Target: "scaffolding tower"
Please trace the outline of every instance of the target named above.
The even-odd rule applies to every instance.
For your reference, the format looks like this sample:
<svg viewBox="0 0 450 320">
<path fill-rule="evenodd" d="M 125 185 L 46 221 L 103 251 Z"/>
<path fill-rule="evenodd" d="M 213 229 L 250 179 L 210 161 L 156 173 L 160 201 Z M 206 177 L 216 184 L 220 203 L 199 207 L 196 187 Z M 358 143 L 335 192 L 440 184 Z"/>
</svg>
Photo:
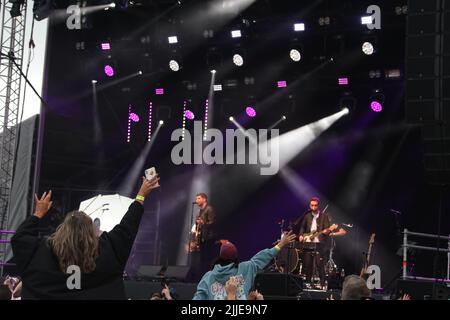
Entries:
<svg viewBox="0 0 450 320">
<path fill-rule="evenodd" d="M 16 138 L 19 116 L 22 78 L 19 70 L 22 66 L 23 59 L 26 21 L 27 4 L 27 0 L 10 2 L 10 0 L 3 0 L 1 4 L 1 12 L 0 61 L 0 266 L 2 271 L 5 264 L 4 258 L 6 253 L 6 246 L 9 245 L 9 239 L 11 234 L 8 230 L 8 208 L 12 184 L 14 164 L 17 140 Z"/>
</svg>

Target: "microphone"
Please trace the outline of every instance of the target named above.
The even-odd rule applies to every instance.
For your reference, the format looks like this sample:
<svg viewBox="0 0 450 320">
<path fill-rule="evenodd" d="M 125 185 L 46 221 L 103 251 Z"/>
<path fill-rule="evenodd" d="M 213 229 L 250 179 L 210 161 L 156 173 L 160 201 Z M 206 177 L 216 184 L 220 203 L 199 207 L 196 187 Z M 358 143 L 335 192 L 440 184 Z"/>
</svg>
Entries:
<svg viewBox="0 0 450 320">
<path fill-rule="evenodd" d="M 401 214 L 401 212 L 393 209 L 390 209 L 390 211 L 396 214 Z"/>
</svg>

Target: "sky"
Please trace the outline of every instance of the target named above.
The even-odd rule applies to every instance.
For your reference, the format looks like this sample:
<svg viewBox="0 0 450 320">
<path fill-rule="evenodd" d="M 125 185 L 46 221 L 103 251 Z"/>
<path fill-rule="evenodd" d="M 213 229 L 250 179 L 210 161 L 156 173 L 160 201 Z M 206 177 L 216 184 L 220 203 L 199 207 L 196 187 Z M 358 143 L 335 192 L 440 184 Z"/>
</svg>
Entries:
<svg viewBox="0 0 450 320">
<path fill-rule="evenodd" d="M 35 21 L 33 36 L 33 39 L 36 47 L 35 48 L 28 75 L 29 80 L 39 93 L 41 94 L 42 91 L 46 45 L 48 25 L 48 20 L 46 19 L 42 21 Z M 22 79 L 22 90 L 20 106 L 22 109 L 22 103 L 25 102 L 24 106 L 23 121 L 35 115 L 40 113 L 41 102 L 34 92 L 26 83 L 24 79 Z M 33 5 L 33 1 L 28 1 L 27 16 L 24 47 L 24 62 L 22 68 L 23 72 L 26 73 L 26 67 L 31 51 L 29 48 L 29 43 L 31 36 L 33 17 L 32 11 Z M 5 16 L 9 17 L 9 12 L 5 12 Z"/>
</svg>

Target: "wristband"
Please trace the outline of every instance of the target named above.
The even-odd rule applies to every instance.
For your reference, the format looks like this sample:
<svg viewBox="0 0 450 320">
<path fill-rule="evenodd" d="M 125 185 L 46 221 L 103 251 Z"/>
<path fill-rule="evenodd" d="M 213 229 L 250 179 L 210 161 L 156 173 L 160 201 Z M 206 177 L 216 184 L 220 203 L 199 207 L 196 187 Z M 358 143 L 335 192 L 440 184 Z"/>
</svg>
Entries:
<svg viewBox="0 0 450 320">
<path fill-rule="evenodd" d="M 136 198 L 136 200 L 140 201 L 144 201 L 145 199 L 145 197 L 141 195 L 137 195 Z"/>
<path fill-rule="evenodd" d="M 281 251 L 281 247 L 278 245 L 276 245 L 275 248 L 277 251 Z"/>
</svg>

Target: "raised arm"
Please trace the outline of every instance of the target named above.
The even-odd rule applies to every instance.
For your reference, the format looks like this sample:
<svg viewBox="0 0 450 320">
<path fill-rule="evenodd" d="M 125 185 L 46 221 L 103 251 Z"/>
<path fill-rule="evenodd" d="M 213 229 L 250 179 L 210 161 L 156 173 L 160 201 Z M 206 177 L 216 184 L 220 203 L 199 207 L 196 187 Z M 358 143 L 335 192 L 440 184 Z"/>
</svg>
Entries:
<svg viewBox="0 0 450 320">
<path fill-rule="evenodd" d="M 21 224 L 12 238 L 11 243 L 13 252 L 19 272 L 22 273 L 34 255 L 39 243 L 39 222 L 48 212 L 52 204 L 51 198 L 52 192 L 45 192 L 40 199 L 35 194 L 35 211 L 33 215 L 29 217 Z"/>
<path fill-rule="evenodd" d="M 270 249 L 265 249 L 259 252 L 254 256 L 246 263 L 250 263 L 252 268 L 257 272 L 263 270 L 270 262 L 281 250 L 285 246 L 294 241 L 297 236 L 291 231 L 284 234 L 281 239 L 276 246 Z"/>
<path fill-rule="evenodd" d="M 114 227 L 110 232 L 104 232 L 101 236 L 107 238 L 111 244 L 121 265 L 125 266 L 132 248 L 135 238 L 137 234 L 144 209 L 143 205 L 146 197 L 151 193 L 151 191 L 159 186 L 158 182 L 159 179 L 156 175 L 150 182 L 144 177 L 142 177 L 143 181 L 135 201 L 130 206 L 127 212 L 119 224 Z"/>
</svg>

